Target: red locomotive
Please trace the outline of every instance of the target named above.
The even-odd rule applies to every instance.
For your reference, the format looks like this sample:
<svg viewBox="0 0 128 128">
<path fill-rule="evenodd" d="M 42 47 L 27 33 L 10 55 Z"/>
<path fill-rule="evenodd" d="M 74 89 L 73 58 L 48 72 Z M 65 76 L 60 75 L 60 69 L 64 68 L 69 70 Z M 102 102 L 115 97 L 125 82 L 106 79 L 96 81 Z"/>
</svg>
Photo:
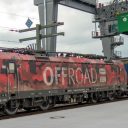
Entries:
<svg viewBox="0 0 128 128">
<path fill-rule="evenodd" d="M 46 53 L 42 51 L 31 51 L 20 49 L 5 49 L 0 52 L 0 106 L 2 113 L 3 111 L 9 114 L 16 114 L 17 110 L 23 108 L 27 110 L 40 107 L 43 110 L 48 109 L 48 108 L 60 103 L 80 103 L 89 101 L 96 102 L 103 99 L 108 99 L 112 100 L 116 96 L 120 96 L 127 93 L 127 75 L 125 70 L 124 65 L 120 60 L 106 61 L 105 62 L 104 57 L 91 55 L 85 55 L 69 53 Z"/>
</svg>

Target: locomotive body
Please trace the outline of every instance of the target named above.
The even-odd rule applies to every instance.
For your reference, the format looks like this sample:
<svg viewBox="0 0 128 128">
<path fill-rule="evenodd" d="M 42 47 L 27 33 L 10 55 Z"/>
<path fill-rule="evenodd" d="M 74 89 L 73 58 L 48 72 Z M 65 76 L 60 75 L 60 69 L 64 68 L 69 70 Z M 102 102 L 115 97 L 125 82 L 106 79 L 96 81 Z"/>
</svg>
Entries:
<svg viewBox="0 0 128 128">
<path fill-rule="evenodd" d="M 118 93 L 118 92 L 123 90 L 127 90 L 127 75 L 124 66 L 122 62 L 118 60 L 114 60 L 110 62 L 106 62 L 102 59 L 90 59 L 84 56 L 72 54 L 55 54 L 54 56 L 50 56 L 46 54 L 35 54 L 33 55 L 9 52 L 1 52 L 0 55 L 0 99 L 1 108 L 5 107 L 4 108 L 7 114 L 14 114 L 18 108 L 26 108 L 26 109 L 35 107 L 39 106 L 43 110 L 49 107 L 49 105 L 55 105 L 56 103 L 69 102 L 80 102 L 90 100 L 95 101 L 99 99 L 102 94 L 102 98 L 107 98 L 107 97 L 111 98 L 114 92 Z"/>
</svg>

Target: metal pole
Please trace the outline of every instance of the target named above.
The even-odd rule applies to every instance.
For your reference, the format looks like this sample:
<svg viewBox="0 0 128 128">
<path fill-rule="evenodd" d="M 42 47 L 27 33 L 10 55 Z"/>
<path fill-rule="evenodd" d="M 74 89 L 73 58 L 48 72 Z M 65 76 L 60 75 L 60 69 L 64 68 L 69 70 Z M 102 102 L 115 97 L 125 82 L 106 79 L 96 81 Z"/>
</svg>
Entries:
<svg viewBox="0 0 128 128">
<path fill-rule="evenodd" d="M 44 27 L 46 25 L 47 22 L 47 15 L 46 15 L 46 0 L 44 0 L 44 4 L 43 5 L 44 5 Z M 46 38 L 44 39 L 44 43 L 42 42 L 42 46 L 44 47 L 44 49 L 46 49 Z M 46 28 L 44 28 L 44 35 L 46 35 Z M 44 45 L 44 46 L 43 45 Z"/>
<path fill-rule="evenodd" d="M 40 30 L 40 25 L 38 23 L 36 26 L 36 38 L 37 50 L 41 50 L 41 43 Z"/>
</svg>

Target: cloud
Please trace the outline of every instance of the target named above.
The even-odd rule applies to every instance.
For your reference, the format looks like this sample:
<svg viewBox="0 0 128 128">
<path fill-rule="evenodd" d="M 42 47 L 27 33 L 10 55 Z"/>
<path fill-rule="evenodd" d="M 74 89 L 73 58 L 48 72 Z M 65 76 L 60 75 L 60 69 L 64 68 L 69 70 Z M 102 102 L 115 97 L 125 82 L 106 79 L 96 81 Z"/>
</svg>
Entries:
<svg viewBox="0 0 128 128">
<path fill-rule="evenodd" d="M 23 1 L 19 0 L 1 0 L 0 2 L 1 6 L 5 9 L 3 10 L 6 10 L 10 12 L 24 12 L 26 10 L 31 10 L 35 7 L 34 6 L 33 2 L 34 4 L 33 0 L 21 0 Z"/>
<path fill-rule="evenodd" d="M 57 30 L 65 32 L 65 36 L 63 37 L 58 37 L 57 46 L 57 51 L 64 51 L 69 52 L 67 51 L 73 52 L 88 53 L 98 54 L 102 54 L 102 45 L 100 40 L 98 40 L 92 39 L 92 37 L 91 33 L 94 27 L 94 24 L 92 24 L 93 15 L 85 13 L 85 12 L 80 11 L 70 8 L 63 6 L 59 6 L 59 15 L 58 20 L 64 22 L 64 26 L 61 27 Z M 97 46 L 99 47 L 95 47 L 95 45 Z"/>
<path fill-rule="evenodd" d="M 27 28 L 25 24 L 25 21 L 26 23 L 28 17 L 33 17 L 37 19 L 32 19 L 34 28 L 35 24 L 39 23 L 39 20 L 35 20 L 38 19 L 38 7 L 34 6 L 33 0 L 14 0 L 1 0 L 0 3 L 0 9 L 1 7 L 0 14 L 1 18 L 0 23 L 0 47 L 25 47 L 33 41 L 25 42 L 21 44 L 19 43 L 19 39 L 22 38 L 33 36 L 37 35 L 35 31 L 30 33 L 23 33 L 11 32 L 10 29 L 18 29 L 16 30 Z"/>
<path fill-rule="evenodd" d="M 18 28 L 25 27 L 25 23 L 28 17 L 34 17 L 35 19 L 33 19 L 32 19 L 34 23 L 34 26 L 37 22 L 38 23 L 40 22 L 37 20 L 36 19 L 39 19 L 38 16 L 38 7 L 34 6 L 34 4 L 33 0 L 25 0 L 27 1 L 23 0 L 22 1 L 20 0 L 1 0 L 0 3 L 0 8 L 1 8 L 0 12 L 1 18 L 1 22 L 0 20 L 1 25 L 6 26 L 8 26 Z"/>
<path fill-rule="evenodd" d="M 20 43 L 19 40 L 19 39 L 35 36 L 36 35 L 35 32 L 31 32 L 23 33 L 13 32 L 5 30 L 1 31 L 0 32 L 0 47 L 12 47 L 10 48 L 15 47 L 13 48 L 20 47 L 26 47 L 28 44 L 36 42 L 34 41 L 36 40 L 32 41 L 28 41 Z"/>
</svg>

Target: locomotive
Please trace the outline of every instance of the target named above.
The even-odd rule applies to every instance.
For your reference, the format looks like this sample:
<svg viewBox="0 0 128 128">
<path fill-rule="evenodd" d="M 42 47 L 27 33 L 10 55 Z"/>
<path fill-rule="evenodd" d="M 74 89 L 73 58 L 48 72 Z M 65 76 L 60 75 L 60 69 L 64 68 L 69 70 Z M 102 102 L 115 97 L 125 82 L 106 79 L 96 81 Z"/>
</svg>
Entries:
<svg viewBox="0 0 128 128">
<path fill-rule="evenodd" d="M 72 53 L 54 52 L 36 51 L 21 49 L 2 49 L 0 52 L 0 111 L 10 115 L 14 114 L 20 109 L 30 110 L 34 108 L 39 108 L 42 110 L 46 110 L 51 107 L 53 107 L 57 104 L 76 103 L 91 102 L 95 103 L 99 101 L 107 99 L 112 100 L 116 97 L 120 97 L 126 95 L 128 90 L 127 79 L 127 73 L 125 69 L 124 64 L 120 60 L 116 60 L 106 61 L 104 56 L 88 55 Z"/>
</svg>

